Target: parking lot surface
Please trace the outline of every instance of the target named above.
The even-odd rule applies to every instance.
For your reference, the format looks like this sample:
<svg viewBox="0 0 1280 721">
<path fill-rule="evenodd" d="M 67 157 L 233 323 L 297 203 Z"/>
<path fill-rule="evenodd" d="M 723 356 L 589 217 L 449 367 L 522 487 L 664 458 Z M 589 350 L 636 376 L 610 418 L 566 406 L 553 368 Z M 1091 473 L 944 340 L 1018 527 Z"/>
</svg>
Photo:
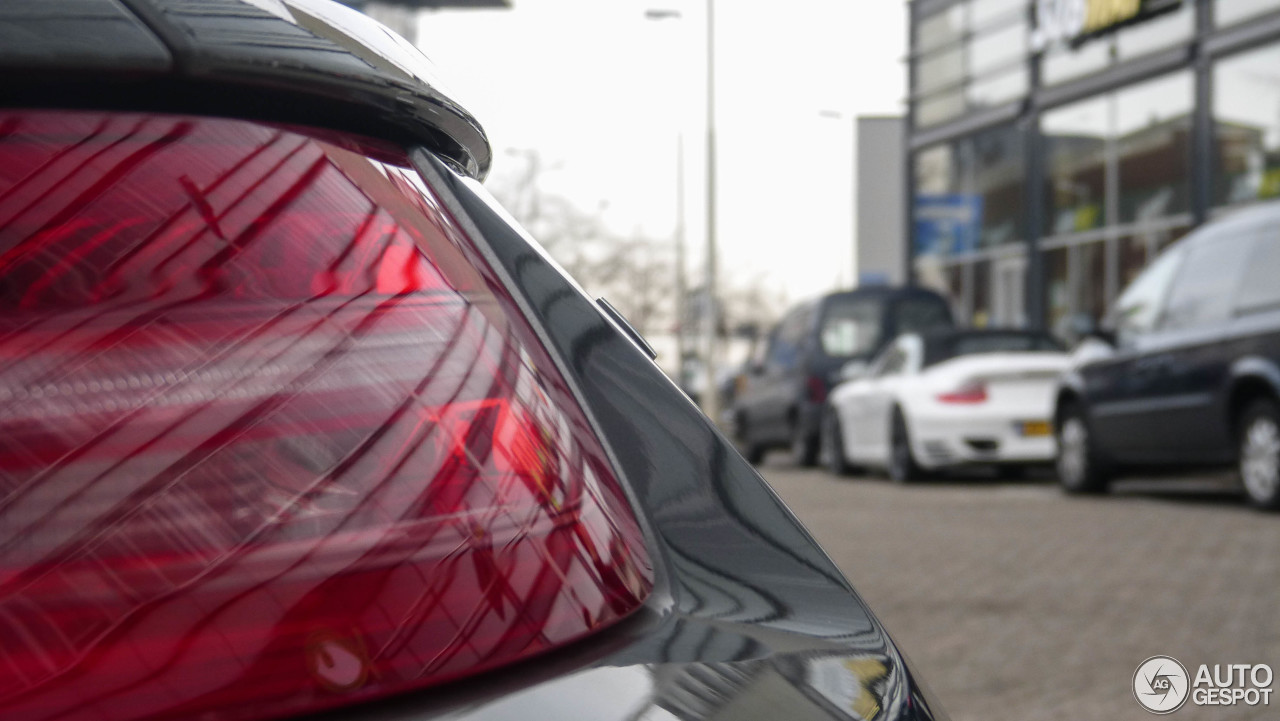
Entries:
<svg viewBox="0 0 1280 721">
<path fill-rule="evenodd" d="M 1199 664 L 1267 663 L 1280 674 L 1280 515 L 1259 514 L 1241 504 L 1228 477 L 1181 479 L 1171 482 L 1127 481 L 1103 498 L 1064 497 L 1050 478 L 1013 483 L 974 476 L 900 487 L 881 477 L 837 478 L 823 471 L 797 468 L 786 453 L 773 453 L 761 467 L 764 476 L 831 555 L 886 626 L 955 721 L 1094 719 L 1109 721 L 1156 718 L 1137 705 L 1131 687 L 1137 665 L 1153 655 L 1168 655 L 1180 660 L 1194 677 Z M 1280 719 L 1280 700 L 1273 696 L 1269 706 L 1199 707 L 1189 702 L 1170 719 Z"/>
</svg>

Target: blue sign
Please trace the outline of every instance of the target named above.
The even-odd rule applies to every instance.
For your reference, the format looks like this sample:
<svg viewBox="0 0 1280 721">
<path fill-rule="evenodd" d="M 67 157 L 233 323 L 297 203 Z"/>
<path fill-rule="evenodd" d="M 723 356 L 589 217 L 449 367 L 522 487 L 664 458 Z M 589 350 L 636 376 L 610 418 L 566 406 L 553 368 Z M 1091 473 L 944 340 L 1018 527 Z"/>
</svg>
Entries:
<svg viewBox="0 0 1280 721">
<path fill-rule="evenodd" d="M 971 252 L 978 248 L 982 225 L 983 197 L 978 195 L 952 194 L 921 194 L 916 196 L 914 210 L 915 256 L 934 254 L 949 256 Z"/>
<path fill-rule="evenodd" d="M 858 282 L 858 287 L 877 286 L 886 286 L 891 285 L 891 277 L 889 273 L 884 271 L 863 271 L 859 273 Z"/>
</svg>

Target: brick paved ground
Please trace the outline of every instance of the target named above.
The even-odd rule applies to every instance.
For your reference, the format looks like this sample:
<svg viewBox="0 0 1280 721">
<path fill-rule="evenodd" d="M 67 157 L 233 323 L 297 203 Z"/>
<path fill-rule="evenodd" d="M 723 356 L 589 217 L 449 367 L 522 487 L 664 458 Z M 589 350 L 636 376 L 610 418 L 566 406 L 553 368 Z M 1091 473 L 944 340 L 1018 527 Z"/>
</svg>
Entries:
<svg viewBox="0 0 1280 721">
<path fill-rule="evenodd" d="M 879 616 L 955 721 L 1099 720 L 1152 719 L 1131 697 L 1130 682 L 1138 663 L 1155 654 L 1172 655 L 1193 673 L 1200 663 L 1267 663 L 1280 674 L 1280 516 L 1254 513 L 1212 478 L 1163 484 L 1129 482 L 1104 499 L 1063 497 L 1051 480 L 1011 483 L 972 478 L 901 487 L 881 478 L 838 479 L 821 471 L 797 469 L 786 454 L 776 452 L 766 460 L 761 472 L 836 561 Z M 1268 709 L 1184 707 L 1172 719 L 1279 719 L 1280 697 Z"/>
</svg>

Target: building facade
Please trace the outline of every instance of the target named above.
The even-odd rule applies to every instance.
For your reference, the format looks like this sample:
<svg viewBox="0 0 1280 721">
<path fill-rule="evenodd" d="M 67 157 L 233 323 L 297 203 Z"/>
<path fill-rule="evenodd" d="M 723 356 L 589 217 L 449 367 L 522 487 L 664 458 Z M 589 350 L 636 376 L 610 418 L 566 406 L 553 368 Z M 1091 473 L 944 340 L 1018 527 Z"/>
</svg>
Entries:
<svg viewBox="0 0 1280 721">
<path fill-rule="evenodd" d="M 1206 220 L 1239 206 L 1280 197 L 1280 0 L 915 0 L 911 2 L 907 171 L 909 273 L 916 282 L 949 295 L 959 316 L 974 326 L 1033 326 L 1060 333 L 1071 314 L 1103 316 L 1118 293 L 1160 250 Z"/>
</svg>

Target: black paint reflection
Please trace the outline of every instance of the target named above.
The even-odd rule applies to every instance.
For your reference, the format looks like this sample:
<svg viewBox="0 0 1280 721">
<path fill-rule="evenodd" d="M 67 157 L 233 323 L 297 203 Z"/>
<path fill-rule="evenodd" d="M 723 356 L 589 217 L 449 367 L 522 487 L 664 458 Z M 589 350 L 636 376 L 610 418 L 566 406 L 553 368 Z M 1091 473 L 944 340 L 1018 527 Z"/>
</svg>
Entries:
<svg viewBox="0 0 1280 721">
<path fill-rule="evenodd" d="M 430 181 L 448 188 L 458 204 L 455 214 L 475 224 L 473 232 L 484 237 L 571 370 L 651 526 L 652 542 L 661 552 L 663 594 L 650 604 L 663 620 L 633 630 L 626 643 L 594 661 L 596 668 L 573 677 L 548 680 L 528 691 L 564 718 L 932 718 L 936 715 L 886 634 L 838 571 L 764 482 L 651 362 L 597 313 L 588 298 L 573 290 L 536 248 L 514 230 L 478 187 L 450 173 L 424 153 L 415 159 Z M 590 688 L 592 674 L 612 675 L 619 668 L 652 674 L 654 686 L 645 705 L 629 707 L 627 715 L 585 713 L 571 699 Z M 502 703 L 469 707 L 476 718 L 513 718 L 512 709 Z M 847 696 L 823 687 L 822 673 L 846 679 Z M 804 697 L 774 716 L 760 713 L 776 699 Z M 530 668 L 529 684 L 540 677 Z M 557 695 L 570 699 L 556 703 L 549 700 Z"/>
</svg>

